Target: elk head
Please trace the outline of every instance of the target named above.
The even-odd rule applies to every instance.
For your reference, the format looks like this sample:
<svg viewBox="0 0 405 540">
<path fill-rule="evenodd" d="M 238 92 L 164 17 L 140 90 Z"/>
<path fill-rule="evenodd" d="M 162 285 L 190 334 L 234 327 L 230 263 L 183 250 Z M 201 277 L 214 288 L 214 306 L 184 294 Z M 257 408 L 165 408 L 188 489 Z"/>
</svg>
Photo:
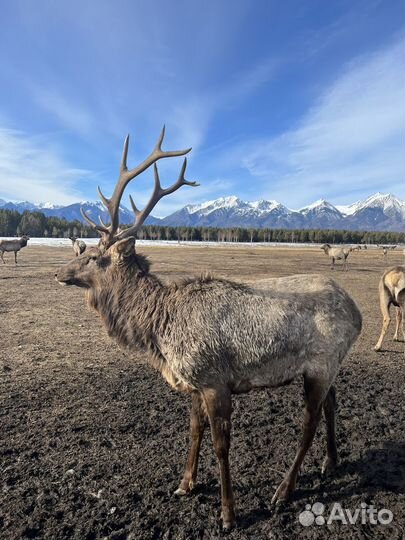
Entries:
<svg viewBox="0 0 405 540">
<path fill-rule="evenodd" d="M 23 234 L 20 239 L 21 245 L 23 247 L 27 246 L 28 241 L 30 240 L 30 236 L 25 234 Z"/>
<path fill-rule="evenodd" d="M 156 163 L 160 159 L 170 157 L 185 156 L 192 148 L 172 151 L 164 151 L 161 147 L 164 138 L 165 130 L 164 126 L 154 149 L 146 159 L 133 169 L 127 170 L 127 159 L 129 140 L 129 135 L 126 137 L 120 167 L 119 177 L 113 193 L 110 198 L 105 197 L 98 186 L 99 195 L 110 216 L 110 224 L 105 224 L 99 216 L 100 224 L 95 223 L 81 208 L 82 216 L 101 236 L 98 246 L 89 249 L 81 255 L 60 268 L 55 276 L 58 282 L 64 285 L 74 285 L 86 288 L 93 288 L 107 276 L 119 269 L 125 269 L 126 273 L 148 272 L 149 266 L 145 258 L 135 253 L 135 238 L 138 231 L 161 198 L 174 192 L 184 185 L 195 186 L 200 185 L 195 182 L 189 182 L 184 177 L 188 160 L 185 157 L 177 181 L 168 188 L 162 188 Z M 134 222 L 128 229 L 121 229 L 119 225 L 119 207 L 125 189 L 129 182 L 150 167 L 154 164 L 154 187 L 151 197 L 143 209 L 139 210 L 131 196 L 129 197 L 134 214 Z"/>
</svg>

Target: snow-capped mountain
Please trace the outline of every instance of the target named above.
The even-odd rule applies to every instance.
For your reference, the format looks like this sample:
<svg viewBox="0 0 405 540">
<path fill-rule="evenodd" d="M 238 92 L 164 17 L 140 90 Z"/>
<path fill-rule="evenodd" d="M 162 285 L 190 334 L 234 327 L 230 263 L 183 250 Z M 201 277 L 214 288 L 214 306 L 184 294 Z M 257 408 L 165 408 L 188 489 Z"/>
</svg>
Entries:
<svg viewBox="0 0 405 540">
<path fill-rule="evenodd" d="M 234 196 L 223 197 L 196 205 L 188 205 L 160 221 L 160 225 L 181 226 L 245 227 L 266 228 L 311 228 L 315 229 L 328 228 L 360 230 L 405 231 L 405 202 L 390 194 L 377 193 L 364 200 L 345 206 L 336 206 L 323 199 L 317 201 L 299 210 L 292 210 L 275 200 L 244 201 Z"/>
<path fill-rule="evenodd" d="M 94 202 L 90 201 L 81 201 L 81 202 L 66 206 L 55 211 L 47 212 L 43 212 L 47 215 L 56 215 L 59 217 L 63 217 L 69 221 L 76 220 L 83 222 L 83 218 L 80 211 L 81 207 L 91 219 L 97 223 L 99 223 L 99 215 L 103 220 L 104 222 L 108 223 L 109 219 L 109 215 L 103 204 L 99 201 Z M 120 216 L 120 223 L 127 224 L 133 222 L 133 215 L 127 208 L 120 204 L 119 214 Z"/>
<path fill-rule="evenodd" d="M 69 221 L 77 220 L 83 222 L 83 218 L 80 212 L 81 207 L 92 219 L 98 223 L 98 216 L 101 216 L 104 221 L 108 223 L 108 213 L 100 201 L 95 202 L 91 201 L 83 201 L 65 206 L 57 205 L 47 202 L 38 204 L 34 204 L 27 201 L 19 202 L 9 202 L 0 200 L 0 209 L 4 209 L 15 210 L 22 214 L 26 210 L 32 211 L 37 211 L 41 212 L 48 217 L 53 216 L 53 217 L 64 218 Z M 133 222 L 133 214 L 125 206 L 120 206 L 120 223 L 127 224 Z"/>
<path fill-rule="evenodd" d="M 167 217 L 160 219 L 150 216 L 145 223 L 167 226 L 208 226 L 217 227 L 272 228 L 323 229 L 327 228 L 357 230 L 405 231 L 405 202 L 390 194 L 377 193 L 364 200 L 345 206 L 334 205 L 323 199 L 317 201 L 299 210 L 293 210 L 275 200 L 244 201 L 235 196 L 223 197 L 198 204 L 185 206 Z M 0 208 L 16 210 L 21 213 L 25 210 L 40 211 L 46 215 L 73 220 L 83 221 L 80 211 L 81 206 L 93 220 L 98 221 L 99 214 L 106 223 L 109 217 L 101 202 L 84 201 L 66 206 L 60 206 L 44 203 L 37 205 L 27 202 L 10 202 L 0 199 Z M 122 205 L 120 209 L 120 222 L 126 224 L 133 223 L 133 213 Z"/>
<path fill-rule="evenodd" d="M 304 216 L 305 220 L 306 228 L 324 228 L 322 229 L 334 228 L 343 220 L 344 214 L 331 204 L 323 199 L 321 199 L 302 209 L 299 212 Z"/>
<path fill-rule="evenodd" d="M 15 210 L 20 213 L 22 213 L 26 210 L 33 211 L 39 210 L 40 209 L 40 205 L 36 205 L 27 201 L 14 202 L 12 201 L 6 201 L 2 199 L 0 199 L 0 208 L 4 209 Z"/>
<path fill-rule="evenodd" d="M 336 207 L 343 215 L 352 215 L 367 208 L 381 209 L 385 214 L 390 215 L 401 214 L 405 219 L 405 202 L 390 194 L 378 193 L 370 196 L 363 201 L 358 201 L 350 205 L 343 206 L 336 205 Z"/>
<path fill-rule="evenodd" d="M 177 225 L 186 226 L 242 227 L 263 227 L 274 226 L 283 227 L 288 225 L 288 221 L 294 222 L 293 212 L 278 202 L 262 200 L 250 202 L 242 200 L 234 196 L 229 197 L 224 197 L 197 205 L 189 205 L 161 220 L 159 224 L 173 226 Z"/>
<path fill-rule="evenodd" d="M 346 219 L 350 229 L 381 230 L 404 231 L 405 225 L 405 202 L 390 194 L 378 193 L 369 197 L 363 201 L 358 202 L 353 212 Z"/>
</svg>

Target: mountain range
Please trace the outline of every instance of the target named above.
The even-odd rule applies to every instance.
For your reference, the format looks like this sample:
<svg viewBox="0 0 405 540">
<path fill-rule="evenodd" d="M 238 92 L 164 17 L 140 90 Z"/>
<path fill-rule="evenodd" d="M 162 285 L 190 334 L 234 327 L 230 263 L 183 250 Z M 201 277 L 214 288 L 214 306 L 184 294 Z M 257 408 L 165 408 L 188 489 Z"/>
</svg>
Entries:
<svg viewBox="0 0 405 540">
<path fill-rule="evenodd" d="M 109 219 L 109 215 L 101 201 L 83 201 L 65 206 L 57 205 L 48 202 L 46 203 L 34 204 L 27 201 L 18 202 L 6 201 L 0 198 L 0 209 L 4 209 L 15 210 L 22 214 L 26 210 L 32 211 L 37 211 L 41 212 L 48 217 L 53 216 L 53 217 L 64 218 L 68 221 L 72 221 L 76 220 L 83 223 L 85 222 L 80 211 L 81 207 L 89 217 L 98 223 L 98 218 L 100 215 L 104 222 L 108 223 Z M 133 223 L 133 214 L 129 209 L 120 204 L 120 223 L 125 224 Z"/>
<path fill-rule="evenodd" d="M 334 205 L 322 199 L 298 210 L 293 210 L 274 200 L 244 201 L 235 196 L 223 197 L 196 205 L 188 205 L 164 218 L 149 217 L 146 223 L 167 226 L 197 226 L 226 228 L 231 227 L 257 228 L 320 229 L 337 229 L 383 231 L 396 231 L 401 232 L 405 230 L 405 202 L 391 194 L 376 193 L 365 199 L 346 206 Z M 46 203 L 36 205 L 29 202 L 11 202 L 0 199 L 0 209 L 12 209 L 21 213 L 26 210 L 43 212 L 47 216 L 83 221 L 80 211 L 81 206 L 91 218 L 97 221 L 99 215 L 108 223 L 108 214 L 101 202 L 84 201 L 66 206 L 59 206 Z M 133 222 L 133 213 L 122 205 L 120 209 L 120 222 L 125 225 Z"/>
</svg>

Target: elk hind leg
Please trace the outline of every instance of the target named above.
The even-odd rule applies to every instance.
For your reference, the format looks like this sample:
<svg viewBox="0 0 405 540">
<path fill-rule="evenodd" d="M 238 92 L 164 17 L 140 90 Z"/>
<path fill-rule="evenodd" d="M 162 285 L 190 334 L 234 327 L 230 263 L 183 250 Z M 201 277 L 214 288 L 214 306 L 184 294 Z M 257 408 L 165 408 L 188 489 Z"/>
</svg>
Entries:
<svg viewBox="0 0 405 540">
<path fill-rule="evenodd" d="M 229 460 L 232 403 L 231 402 L 231 392 L 225 387 L 219 388 L 212 388 L 204 390 L 203 394 L 210 422 L 212 438 L 215 451 L 219 463 L 221 486 L 221 515 L 224 530 L 230 530 L 235 524 L 234 498 L 230 473 Z"/>
<path fill-rule="evenodd" d="M 322 466 L 322 473 L 324 474 L 334 469 L 337 464 L 337 451 L 336 440 L 335 423 L 336 401 L 336 394 L 334 386 L 331 386 L 323 404 L 323 409 L 326 422 L 327 442 L 327 453 Z"/>
<path fill-rule="evenodd" d="M 295 488 L 299 471 L 306 454 L 312 443 L 321 415 L 323 402 L 329 391 L 329 383 L 306 376 L 304 376 L 305 404 L 304 425 L 302 438 L 292 465 L 290 469 L 276 491 L 272 499 L 272 503 L 278 503 L 287 500 Z"/>
<path fill-rule="evenodd" d="M 402 326 L 401 324 L 402 322 L 402 316 L 403 318 L 402 309 L 399 307 L 397 307 L 396 310 L 396 327 L 394 337 L 393 336 L 394 341 L 399 341 L 399 331 Z"/>
<path fill-rule="evenodd" d="M 199 453 L 207 419 L 207 415 L 201 395 L 199 392 L 192 392 L 192 404 L 190 416 L 190 429 L 191 443 L 183 477 L 178 488 L 175 492 L 176 495 L 186 495 L 194 486 L 196 482 L 198 465 Z"/>
</svg>

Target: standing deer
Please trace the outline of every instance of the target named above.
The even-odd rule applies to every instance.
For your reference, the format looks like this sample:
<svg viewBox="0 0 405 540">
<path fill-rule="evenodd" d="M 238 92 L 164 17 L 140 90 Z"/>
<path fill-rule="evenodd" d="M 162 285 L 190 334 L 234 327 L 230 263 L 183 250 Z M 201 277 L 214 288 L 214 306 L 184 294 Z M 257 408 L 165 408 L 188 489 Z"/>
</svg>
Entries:
<svg viewBox="0 0 405 540">
<path fill-rule="evenodd" d="M 327 450 L 322 472 L 330 471 L 337 465 L 337 451 L 335 437 L 335 398 L 334 381 L 344 358 L 360 333 L 362 321 L 360 312 L 351 297 L 334 281 L 318 275 L 299 275 L 269 280 L 264 290 L 211 277 L 187 279 L 179 283 L 164 284 L 151 272 L 148 260 L 135 250 L 135 236 L 159 200 L 184 186 L 199 185 L 184 178 L 187 162 L 185 157 L 178 180 L 167 189 L 162 188 L 156 163 L 161 158 L 186 155 L 191 149 L 170 152 L 161 150 L 164 128 L 154 150 L 141 164 L 131 170 L 127 169 L 128 137 L 125 141 L 118 182 L 110 199 L 98 192 L 110 215 L 110 225 L 96 224 L 82 211 L 83 218 L 102 235 L 99 244 L 60 268 L 55 277 L 61 284 L 82 287 L 87 290 L 87 301 L 99 314 L 110 335 L 121 345 L 135 351 L 140 348 L 148 352 L 149 362 L 175 390 L 191 393 L 191 443 L 183 476 L 175 493 L 181 496 L 190 492 L 196 483 L 199 454 L 205 426 L 209 422 L 220 473 L 223 529 L 228 530 L 236 523 L 229 460 L 231 427 L 232 395 L 286 384 L 298 376 L 303 377 L 306 405 L 302 438 L 292 465 L 273 497 L 273 503 L 286 500 L 294 490 L 301 465 L 314 437 L 323 410 L 326 418 Z M 146 206 L 140 211 L 130 196 L 130 200 L 135 216 L 134 224 L 118 233 L 118 214 L 120 201 L 127 184 L 154 163 L 154 190 Z"/>
<path fill-rule="evenodd" d="M 9 252 L 13 251 L 15 258 L 15 264 L 17 264 L 17 252 L 21 250 L 23 247 L 27 246 L 28 240 L 31 238 L 27 235 L 23 235 L 18 239 L 4 240 L 6 239 L 0 240 L 0 255 L 3 262 L 5 264 L 4 256 L 4 252 Z"/>
<path fill-rule="evenodd" d="M 86 244 L 83 240 L 79 240 L 77 237 L 73 236 L 69 238 L 72 242 L 73 250 L 76 256 L 78 256 L 82 254 L 86 249 Z"/>
<path fill-rule="evenodd" d="M 405 266 L 397 266 L 387 270 L 380 279 L 379 286 L 379 295 L 380 307 L 383 318 L 382 330 L 377 343 L 373 349 L 380 352 L 386 332 L 391 321 L 390 314 L 390 306 L 393 305 L 396 307 L 396 327 L 394 337 L 394 341 L 399 341 L 399 329 L 401 328 L 404 337 L 404 330 L 401 324 L 403 319 L 404 306 L 405 302 Z"/>
<path fill-rule="evenodd" d="M 332 262 L 331 269 L 334 270 L 335 260 L 343 260 L 343 270 L 348 270 L 348 266 L 347 259 L 350 253 L 353 249 L 350 247 L 331 247 L 328 243 L 321 246 L 321 248 L 325 254 L 332 258 Z"/>
</svg>

